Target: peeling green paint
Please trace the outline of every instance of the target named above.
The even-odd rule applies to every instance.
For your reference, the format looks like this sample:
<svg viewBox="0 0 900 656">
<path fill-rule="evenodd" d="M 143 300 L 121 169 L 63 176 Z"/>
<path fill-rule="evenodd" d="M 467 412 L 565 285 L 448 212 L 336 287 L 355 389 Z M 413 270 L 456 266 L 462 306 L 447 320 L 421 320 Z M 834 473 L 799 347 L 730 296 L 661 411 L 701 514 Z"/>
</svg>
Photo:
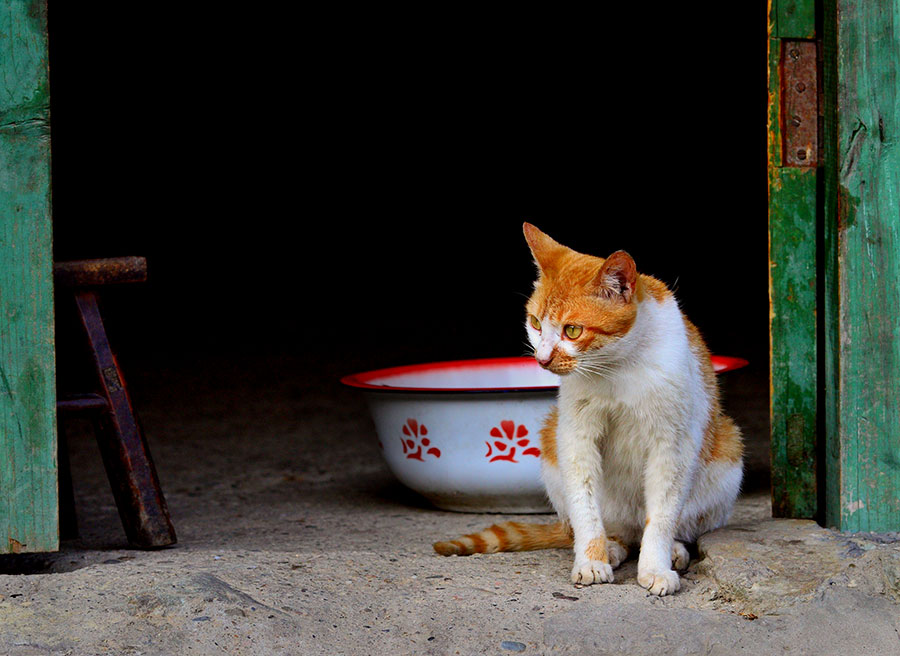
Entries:
<svg viewBox="0 0 900 656">
<path fill-rule="evenodd" d="M 773 2 L 771 23 L 773 36 L 780 38 L 807 39 L 815 39 L 815 0 L 779 0 Z"/>
<path fill-rule="evenodd" d="M 791 168 L 784 165 L 782 138 L 782 39 L 810 38 L 815 36 L 814 4 L 812 0 L 772 0 L 769 6 L 767 147 L 769 212 L 770 365 L 771 402 L 770 413 L 773 515 L 780 517 L 812 518 L 818 515 L 817 403 L 818 359 L 816 262 L 817 258 L 817 170 L 813 168 Z"/>
<path fill-rule="evenodd" d="M 826 522 L 844 531 L 900 531 L 900 219 L 900 156 L 895 145 L 900 119 L 900 92 L 897 73 L 900 68 L 900 0 L 889 0 L 878 4 L 833 0 L 823 2 L 826 110 L 824 114 L 826 134 L 824 297 L 825 364 Z"/>
<path fill-rule="evenodd" d="M 49 99 L 45 2 L 13 0 L 0 4 L 0 79 L 4 80 L 0 96 L 0 552 L 52 551 L 58 548 L 54 341 L 50 188 Z"/>
<path fill-rule="evenodd" d="M 816 217 L 816 169 L 780 168 L 769 173 L 780 181 L 776 192 L 770 192 L 769 209 L 770 259 L 771 423 L 773 514 L 780 517 L 811 518 L 817 516 L 817 380 Z"/>
</svg>

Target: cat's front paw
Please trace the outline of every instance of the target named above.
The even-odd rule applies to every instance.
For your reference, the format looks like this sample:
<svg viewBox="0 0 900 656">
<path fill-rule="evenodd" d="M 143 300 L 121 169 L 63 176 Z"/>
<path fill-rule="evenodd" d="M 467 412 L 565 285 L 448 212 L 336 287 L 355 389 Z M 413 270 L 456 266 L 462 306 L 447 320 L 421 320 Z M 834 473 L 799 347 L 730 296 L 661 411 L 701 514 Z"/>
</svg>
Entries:
<svg viewBox="0 0 900 656">
<path fill-rule="evenodd" d="M 640 585 L 649 591 L 652 595 L 662 596 L 673 594 L 680 589 L 680 579 L 678 574 L 673 570 L 660 570 L 652 571 L 638 572 L 637 580 Z"/>
<path fill-rule="evenodd" d="M 609 563 L 605 563 L 597 560 L 584 560 L 576 562 L 572 570 L 571 577 L 572 582 L 576 584 L 589 585 L 596 583 L 610 583 L 614 580 L 612 568 Z"/>
</svg>

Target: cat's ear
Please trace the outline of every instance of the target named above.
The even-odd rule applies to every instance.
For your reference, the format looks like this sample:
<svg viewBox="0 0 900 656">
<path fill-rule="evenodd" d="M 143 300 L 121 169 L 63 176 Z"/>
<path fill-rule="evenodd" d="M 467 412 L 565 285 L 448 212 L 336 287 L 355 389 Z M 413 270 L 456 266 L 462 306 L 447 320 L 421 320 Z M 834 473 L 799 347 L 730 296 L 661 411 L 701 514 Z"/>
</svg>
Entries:
<svg viewBox="0 0 900 656">
<path fill-rule="evenodd" d="M 523 230 L 525 237 L 536 263 L 541 270 L 545 271 L 551 267 L 560 254 L 568 250 L 567 247 L 563 246 L 531 224 L 526 222 L 523 225 Z"/>
<path fill-rule="evenodd" d="M 634 260 L 627 252 L 620 250 L 609 256 L 601 267 L 595 279 L 595 283 L 598 293 L 605 298 L 618 299 L 628 303 L 634 294 L 637 282 L 637 272 Z"/>
</svg>

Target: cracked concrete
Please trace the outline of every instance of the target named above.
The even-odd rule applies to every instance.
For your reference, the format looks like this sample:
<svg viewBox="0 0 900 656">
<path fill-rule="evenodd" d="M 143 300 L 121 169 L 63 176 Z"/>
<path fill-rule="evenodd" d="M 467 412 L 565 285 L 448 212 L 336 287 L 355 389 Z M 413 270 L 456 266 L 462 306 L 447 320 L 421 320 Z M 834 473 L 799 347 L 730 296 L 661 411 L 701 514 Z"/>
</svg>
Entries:
<svg viewBox="0 0 900 656">
<path fill-rule="evenodd" d="M 635 582 L 636 560 L 624 562 L 613 584 L 576 589 L 567 581 L 571 557 L 564 550 L 444 558 L 432 553 L 431 541 L 478 529 L 506 516 L 451 513 L 432 509 L 396 483 L 381 462 L 363 399 L 334 382 L 350 368 L 325 364 L 315 372 L 292 358 L 236 357 L 133 369 L 131 382 L 179 536 L 178 546 L 153 552 L 128 549 L 88 426 L 75 425 L 70 438 L 81 534 L 58 553 L 0 557 L 0 653 L 12 655 L 354 654 L 735 654 L 900 654 L 900 541 L 897 534 L 841 535 L 808 521 L 771 520 L 768 500 L 765 385 L 753 369 L 724 378 L 726 403 L 748 436 L 748 481 L 730 526 L 700 539 L 680 594 L 660 599 L 648 596 Z"/>
</svg>

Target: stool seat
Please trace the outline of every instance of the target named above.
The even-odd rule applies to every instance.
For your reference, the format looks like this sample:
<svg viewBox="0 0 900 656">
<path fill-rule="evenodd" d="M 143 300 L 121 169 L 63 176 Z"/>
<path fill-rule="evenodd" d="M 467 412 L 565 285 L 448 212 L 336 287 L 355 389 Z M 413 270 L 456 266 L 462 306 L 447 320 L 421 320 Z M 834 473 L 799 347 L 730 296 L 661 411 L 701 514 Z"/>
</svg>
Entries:
<svg viewBox="0 0 900 656">
<path fill-rule="evenodd" d="M 54 284 L 67 287 L 84 287 L 143 282 L 147 281 L 147 268 L 146 257 L 126 257 L 80 260 L 58 262 L 54 264 Z"/>
<path fill-rule="evenodd" d="M 106 285 L 141 282 L 147 279 L 146 259 L 142 257 L 113 258 L 59 262 L 54 265 L 54 286 L 71 292 L 95 370 L 98 390 L 59 398 L 57 402 L 60 443 L 60 499 L 62 527 L 68 532 L 78 534 L 74 517 L 74 499 L 65 444 L 64 415 L 73 412 L 92 412 L 97 441 L 127 539 L 134 546 L 141 548 L 158 548 L 176 543 L 175 533 L 146 440 L 140 428 L 122 373 L 109 342 L 98 304 L 98 288 Z"/>
</svg>

